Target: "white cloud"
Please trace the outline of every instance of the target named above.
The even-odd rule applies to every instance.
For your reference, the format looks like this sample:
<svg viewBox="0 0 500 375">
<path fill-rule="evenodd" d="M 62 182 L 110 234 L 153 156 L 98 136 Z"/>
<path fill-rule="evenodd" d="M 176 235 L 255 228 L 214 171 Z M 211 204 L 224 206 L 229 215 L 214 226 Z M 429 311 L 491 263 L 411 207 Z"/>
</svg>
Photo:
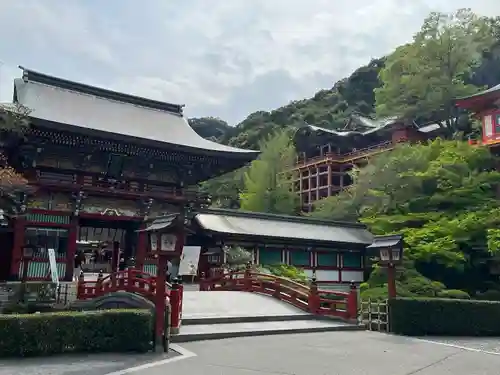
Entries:
<svg viewBox="0 0 500 375">
<path fill-rule="evenodd" d="M 7 75 L 11 80 L 14 65 L 21 64 L 48 73 L 158 99 L 186 104 L 188 115 L 210 115 L 219 116 L 233 123 L 242 119 L 252 111 L 277 107 L 291 100 L 313 95 L 317 90 L 328 87 L 371 59 L 386 54 L 398 45 L 407 41 L 420 26 L 424 17 L 432 10 L 451 11 L 460 7 L 473 6 L 474 10 L 489 15 L 500 15 L 500 3 L 496 0 L 368 0 L 347 1 L 341 0 L 220 0 L 146 1 L 141 3 L 131 0 L 85 1 L 32 0 L 14 1 L 0 0 L 0 34 L 17 36 L 0 43 L 0 58 L 6 62 L 2 75 L 4 83 Z M 0 81 L 0 99 L 10 95 Z"/>
</svg>

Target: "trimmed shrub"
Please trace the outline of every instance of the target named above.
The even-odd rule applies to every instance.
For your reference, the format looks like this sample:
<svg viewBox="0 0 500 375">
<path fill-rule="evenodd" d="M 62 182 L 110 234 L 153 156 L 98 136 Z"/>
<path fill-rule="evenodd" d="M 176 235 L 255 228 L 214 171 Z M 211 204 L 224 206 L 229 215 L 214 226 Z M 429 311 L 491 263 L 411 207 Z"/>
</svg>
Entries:
<svg viewBox="0 0 500 375">
<path fill-rule="evenodd" d="M 475 299 L 482 300 L 496 301 L 500 301 L 500 291 L 491 289 L 482 293 L 478 293 L 475 297 Z"/>
<path fill-rule="evenodd" d="M 51 303 L 30 302 L 26 303 L 19 303 L 7 305 L 2 312 L 4 314 L 30 314 L 37 313 L 58 312 L 65 311 L 69 310 L 67 306 L 63 305 L 58 305 Z"/>
<path fill-rule="evenodd" d="M 449 290 L 444 290 L 440 291 L 437 295 L 439 298 L 460 299 L 471 299 L 470 295 L 466 292 L 461 290 L 451 289 L 447 289 Z"/>
<path fill-rule="evenodd" d="M 14 357 L 36 356 L 75 352 L 146 352 L 152 348 L 152 342 L 154 322 L 151 312 L 146 310 L 105 310 L 89 312 L 65 312 L 53 313 L 0 315 L 0 357 Z"/>
<path fill-rule="evenodd" d="M 272 265 L 262 266 L 265 268 L 272 274 L 276 276 L 288 278 L 288 279 L 304 284 L 308 284 L 308 278 L 303 269 L 291 265 L 281 264 L 276 265 Z"/>
<path fill-rule="evenodd" d="M 390 312 L 390 323 L 392 332 L 399 334 L 414 336 L 436 335 L 461 336 L 500 336 L 500 322 L 498 318 L 500 314 L 500 302 L 457 299 L 429 298 L 397 298 L 389 300 Z"/>
</svg>

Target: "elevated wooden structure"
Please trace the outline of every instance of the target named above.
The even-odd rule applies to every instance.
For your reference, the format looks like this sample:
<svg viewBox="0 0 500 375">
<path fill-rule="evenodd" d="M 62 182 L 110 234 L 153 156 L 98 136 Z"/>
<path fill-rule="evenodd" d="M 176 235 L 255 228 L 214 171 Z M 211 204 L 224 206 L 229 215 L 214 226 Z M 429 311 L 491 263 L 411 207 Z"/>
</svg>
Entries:
<svg viewBox="0 0 500 375">
<path fill-rule="evenodd" d="M 400 142 L 419 142 L 438 135 L 443 129 L 437 124 L 419 127 L 414 124 L 409 125 L 404 123 L 396 117 L 391 117 L 379 120 L 375 120 L 353 114 L 343 130 L 339 131 L 308 125 L 298 130 L 295 136 L 295 141 L 299 154 L 299 158 L 295 166 L 296 175 L 294 183 L 294 190 L 300 195 L 302 208 L 307 212 L 312 210 L 314 202 L 336 194 L 352 184 L 349 172 L 354 167 L 359 167 L 365 165 L 368 159 L 376 155 L 393 149 Z"/>
</svg>

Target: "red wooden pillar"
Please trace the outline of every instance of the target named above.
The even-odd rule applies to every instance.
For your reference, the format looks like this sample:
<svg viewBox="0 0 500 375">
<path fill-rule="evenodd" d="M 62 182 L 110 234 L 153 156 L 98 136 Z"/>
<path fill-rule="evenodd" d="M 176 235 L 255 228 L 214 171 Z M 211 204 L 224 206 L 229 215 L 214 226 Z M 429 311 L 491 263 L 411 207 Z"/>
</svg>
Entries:
<svg viewBox="0 0 500 375">
<path fill-rule="evenodd" d="M 171 315 L 170 324 L 171 322 L 170 331 L 171 334 L 175 334 L 179 333 L 181 321 L 181 315 L 182 307 L 181 309 L 182 300 L 181 293 L 182 291 L 177 279 L 174 279 L 172 283 L 172 288 L 170 292 L 170 299 Z M 165 327 L 161 326 L 161 332 L 158 325 L 158 309 L 157 312 L 157 332 L 161 338 L 161 334 Z M 163 317 L 163 313 L 161 316 Z"/>
<path fill-rule="evenodd" d="M 161 338 L 165 332 L 164 322 L 165 323 L 164 315 L 165 311 L 165 292 L 166 282 L 165 278 L 166 274 L 167 259 L 168 255 L 160 248 L 158 252 L 158 258 L 157 281 L 155 310 L 156 316 L 156 329 L 157 337 Z M 173 283 L 170 295 L 171 313 L 171 323 L 170 332 L 175 334 L 179 332 L 181 321 L 183 289 L 177 280 Z M 176 236 L 175 253 L 182 254 L 185 238 L 185 234 L 183 228 L 179 228 Z"/>
<path fill-rule="evenodd" d="M 313 276 L 313 280 L 311 282 L 308 300 L 308 304 L 309 312 L 312 314 L 316 314 L 318 311 L 320 307 L 320 296 L 319 296 L 317 283 L 314 276 Z"/>
<path fill-rule="evenodd" d="M 148 236 L 147 233 L 144 229 L 146 228 L 146 224 L 142 224 L 140 230 L 142 230 L 138 232 L 138 236 L 136 256 L 136 269 L 143 271 L 144 264 L 146 256 L 148 243 L 147 245 Z"/>
<path fill-rule="evenodd" d="M 350 290 L 349 294 L 347 298 L 347 307 L 348 319 L 352 319 L 353 320 L 357 319 L 358 309 L 358 297 L 356 285 L 352 281 L 350 285 Z"/>
<path fill-rule="evenodd" d="M 19 270 L 23 255 L 23 248 L 25 244 L 25 222 L 24 218 L 17 217 L 14 222 L 13 233 L 13 237 L 12 255 L 10 272 L 11 278 L 19 279 Z"/>
<path fill-rule="evenodd" d="M 114 273 L 118 271 L 118 264 L 120 256 L 119 252 L 120 250 L 120 244 L 118 241 L 114 241 L 113 243 L 112 252 L 112 258 L 111 273 Z"/>
<path fill-rule="evenodd" d="M 73 277 L 74 269 L 74 260 L 76 253 L 77 249 L 78 225 L 78 217 L 73 217 L 71 221 L 71 226 L 69 230 L 66 257 L 66 269 L 64 279 L 66 281 L 72 281 Z M 76 275 L 77 277 L 80 275 Z"/>
</svg>

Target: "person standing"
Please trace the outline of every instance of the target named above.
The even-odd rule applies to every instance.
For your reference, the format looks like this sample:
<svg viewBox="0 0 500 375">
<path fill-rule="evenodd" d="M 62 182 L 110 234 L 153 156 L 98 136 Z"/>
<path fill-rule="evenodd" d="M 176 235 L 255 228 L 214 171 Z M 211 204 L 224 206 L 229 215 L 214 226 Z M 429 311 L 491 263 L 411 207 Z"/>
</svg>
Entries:
<svg viewBox="0 0 500 375">
<path fill-rule="evenodd" d="M 80 251 L 79 251 L 75 254 L 74 265 L 74 272 L 73 277 L 74 281 L 78 281 L 80 274 L 82 270 L 82 265 L 84 262 L 84 254 Z"/>
</svg>

